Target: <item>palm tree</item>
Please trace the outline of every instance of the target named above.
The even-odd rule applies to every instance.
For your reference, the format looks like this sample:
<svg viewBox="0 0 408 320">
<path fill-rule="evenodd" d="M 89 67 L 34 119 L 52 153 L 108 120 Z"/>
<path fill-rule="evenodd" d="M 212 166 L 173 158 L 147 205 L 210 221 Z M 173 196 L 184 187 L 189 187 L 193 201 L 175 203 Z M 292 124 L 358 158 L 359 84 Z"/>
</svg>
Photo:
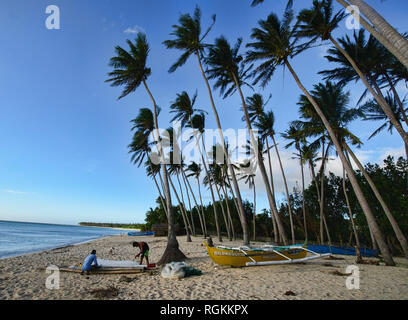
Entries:
<svg viewBox="0 0 408 320">
<path fill-rule="evenodd" d="M 301 129 L 295 125 L 292 124 L 282 135 L 284 138 L 291 141 L 285 147 L 286 149 L 294 145 L 298 153 L 296 155 L 300 162 L 302 185 L 302 205 L 303 219 L 305 238 L 305 242 L 308 239 L 306 217 L 306 211 L 304 191 L 305 190 L 304 175 L 304 171 L 303 167 L 305 162 L 304 155 L 306 153 L 310 150 L 308 150 L 309 146 L 306 143 L 306 138 L 304 134 L 302 134 Z"/>
<path fill-rule="evenodd" d="M 170 34 L 176 37 L 174 40 L 169 40 L 163 41 L 167 48 L 174 48 L 184 52 L 176 62 L 168 71 L 173 73 L 176 69 L 185 64 L 189 57 L 192 55 L 196 56 L 199 67 L 207 88 L 210 99 L 212 109 L 217 125 L 218 130 L 223 146 L 223 151 L 226 158 L 236 195 L 236 199 L 238 206 L 238 210 L 243 230 L 243 241 L 246 246 L 249 242 L 247 227 L 245 219 L 245 212 L 243 207 L 242 200 L 237 180 L 225 147 L 225 141 L 220 120 L 213 97 L 211 88 L 206 75 L 202 62 L 204 55 L 204 50 L 207 46 L 203 41 L 211 29 L 215 21 L 215 14 L 212 18 L 213 22 L 211 25 L 203 35 L 201 33 L 201 9 L 197 6 L 194 12 L 193 17 L 189 14 L 184 14 L 180 16 L 179 21 L 180 25 L 173 25 L 174 31 Z"/>
<path fill-rule="evenodd" d="M 141 108 L 137 117 L 130 121 L 134 124 L 131 130 L 136 130 L 133 136 L 132 142 L 130 143 L 128 147 L 131 154 L 131 162 L 139 168 L 143 161 L 146 157 L 148 159 L 145 164 L 146 171 L 148 176 L 153 178 L 154 181 L 159 193 L 160 200 L 162 204 L 167 217 L 167 211 L 161 191 L 157 181 L 156 176 L 158 174 L 160 175 L 160 166 L 154 166 L 151 160 L 153 156 L 151 153 L 150 145 L 148 140 L 154 128 L 153 114 L 151 110 L 147 108 Z M 159 169 L 158 171 L 155 169 Z"/>
<path fill-rule="evenodd" d="M 216 79 L 214 86 L 214 88 L 220 88 L 220 92 L 225 98 L 236 91 L 238 91 L 241 101 L 245 120 L 250 137 L 250 142 L 252 146 L 253 150 L 257 150 L 255 154 L 260 171 L 266 190 L 270 207 L 273 210 L 274 203 L 270 186 L 263 160 L 262 150 L 257 149 L 257 143 L 252 128 L 245 99 L 242 91 L 241 86 L 245 84 L 245 79 L 251 67 L 245 69 L 245 65 L 242 62 L 243 58 L 238 53 L 242 41 L 240 38 L 232 49 L 227 40 L 222 36 L 215 40 L 215 45 L 209 48 L 208 55 L 205 60 L 210 69 L 207 72 L 209 79 Z M 287 240 L 285 234 L 281 232 L 284 243 L 287 244 Z"/>
<path fill-rule="evenodd" d="M 370 6 L 362 0 L 347 0 L 351 3 L 344 0 L 335 0 L 346 9 L 350 8 L 350 3 L 357 6 L 362 13 L 371 21 L 369 22 L 361 15 L 356 10 L 352 10 L 351 14 L 357 19 L 358 19 L 365 29 L 369 32 L 401 62 L 408 69 L 408 41 L 391 26 Z M 254 6 L 264 2 L 264 0 L 252 0 L 252 6 Z M 293 3 L 293 0 L 288 0 L 287 8 L 291 7 Z"/>
<path fill-rule="evenodd" d="M 197 94 L 196 92 L 192 99 L 191 99 L 187 92 L 183 91 L 181 94 L 177 94 L 176 100 L 172 103 L 170 107 L 171 111 L 170 112 L 175 114 L 174 118 L 170 121 L 178 120 L 181 121 L 182 125 L 186 125 L 190 127 L 194 130 L 195 129 L 193 122 L 193 116 L 195 112 L 201 112 L 204 117 L 202 110 L 194 108 L 195 102 L 197 98 Z M 213 203 L 213 208 L 217 231 L 218 240 L 222 243 L 222 237 L 221 232 L 219 228 L 218 221 L 218 215 L 214 193 L 213 189 L 212 182 L 209 180 L 209 188 L 211 195 Z M 209 179 L 209 171 L 207 167 L 206 162 L 204 159 L 203 153 L 201 149 L 198 135 L 200 131 L 193 133 L 196 143 L 198 149 L 200 154 L 203 165 L 207 178 Z M 204 125 L 203 128 L 204 131 Z"/>
<path fill-rule="evenodd" d="M 264 107 L 265 107 L 271 96 L 270 96 L 266 102 L 264 100 L 262 95 L 255 93 L 253 96 L 247 97 L 246 101 L 247 103 L 248 112 L 251 122 L 254 122 L 262 116 L 263 121 L 266 122 L 264 127 L 265 130 L 259 128 L 260 123 L 255 122 L 255 127 L 260 130 L 262 139 L 266 146 L 266 151 L 268 158 L 270 185 L 272 195 L 274 203 L 274 207 L 276 210 L 275 192 L 271 158 L 269 142 L 270 134 L 263 134 L 271 128 L 273 128 L 274 118 L 273 113 L 269 114 L 270 117 L 265 117 Z M 278 215 L 277 210 L 275 213 L 271 213 L 272 222 L 275 241 L 277 244 L 279 237 L 276 219 L 273 217 Z"/>
<path fill-rule="evenodd" d="M 200 176 L 202 169 L 201 170 L 201 165 L 194 162 L 192 162 L 187 168 L 187 170 L 191 173 L 187 174 L 187 177 L 192 177 L 196 178 L 197 182 L 198 189 L 200 201 L 200 206 L 202 219 L 203 225 L 203 234 L 204 238 L 206 238 L 208 233 L 207 232 L 206 222 L 203 207 L 203 206 L 200 183 Z"/>
<path fill-rule="evenodd" d="M 290 10 L 286 10 L 282 21 L 274 14 L 270 14 L 267 19 L 259 22 L 261 28 L 254 28 L 251 36 L 254 42 L 248 44 L 253 50 L 248 53 L 247 58 L 249 61 L 262 60 L 263 62 L 257 69 L 258 75 L 255 80 L 263 80 L 263 86 L 267 84 L 277 67 L 282 65 L 287 67 L 298 85 L 313 106 L 326 128 L 335 146 L 341 161 L 344 165 L 357 198 L 366 216 L 368 222 L 376 238 L 387 265 L 395 265 L 387 245 L 376 221 L 367 202 L 355 176 L 352 168 L 342 151 L 342 147 L 338 140 L 330 124 L 320 107 L 304 86 L 290 64 L 289 60 L 307 48 L 308 44 L 304 44 L 298 45 L 299 38 L 296 36 L 298 29 L 297 25 L 291 26 L 293 18 L 293 12 Z"/>
<path fill-rule="evenodd" d="M 318 73 L 325 75 L 324 79 L 333 80 L 335 79 L 344 82 L 360 79 L 371 94 L 383 110 L 405 143 L 408 144 L 408 135 L 396 118 L 391 108 L 383 96 L 373 73 L 378 67 L 377 63 L 385 58 L 382 50 L 380 50 L 378 44 L 371 35 L 368 41 L 365 41 L 364 30 L 360 30 L 358 34 L 354 33 L 354 42 L 347 36 L 336 41 L 330 34 L 328 37 L 336 47 L 330 48 L 326 57 L 331 62 L 335 62 L 340 64 L 342 68 L 337 68 L 330 70 L 325 70 Z"/>
<path fill-rule="evenodd" d="M 386 128 L 392 135 L 393 125 L 382 109 L 374 99 L 370 99 L 361 106 L 361 110 L 364 115 L 363 120 L 368 121 L 383 121 L 384 123 L 373 132 L 368 139 L 372 138 L 381 132 Z M 399 108 L 399 104 L 395 95 L 393 97 L 388 91 L 385 98 L 390 106 L 398 122 L 402 121 L 403 116 L 401 111 L 405 109 L 405 99 L 401 102 L 402 108 Z M 408 146 L 406 143 L 405 146 L 406 157 L 408 160 Z"/>
<path fill-rule="evenodd" d="M 342 171 L 343 173 L 343 190 L 345 197 L 348 210 L 349 216 L 351 222 L 351 226 L 354 233 L 355 238 L 357 247 L 360 248 L 361 246 L 357 230 L 354 220 L 354 219 L 350 204 L 347 190 L 346 185 L 346 178 L 344 166 Z"/>
<path fill-rule="evenodd" d="M 157 134 L 159 127 L 157 117 L 158 115 L 156 102 L 146 82 L 151 73 L 151 69 L 147 67 L 147 59 L 149 51 L 149 47 L 145 34 L 138 33 L 134 44 L 129 40 L 126 41 L 130 49 L 129 52 L 117 45 L 115 49 L 117 56 L 111 58 L 109 64 L 114 70 L 108 73 L 109 78 L 105 82 L 110 82 L 112 86 L 124 86 L 125 88 L 119 98 L 120 99 L 135 91 L 142 83 L 153 103 L 153 110 L 154 128 Z M 168 215 L 168 238 L 167 245 L 162 257 L 156 264 L 161 265 L 174 261 L 182 261 L 187 258 L 179 249 L 179 245 L 176 236 L 174 225 L 174 216 L 171 201 L 170 190 L 168 180 L 167 170 L 164 161 L 162 161 L 161 165 L 164 183 L 164 191 Z M 163 150 L 159 147 L 160 159 L 164 159 Z M 156 141 L 160 141 L 159 136 L 157 136 Z"/>
<path fill-rule="evenodd" d="M 247 183 L 249 187 L 249 188 L 254 190 L 253 191 L 254 198 L 253 215 L 253 239 L 255 242 L 256 238 L 256 189 L 255 180 L 256 172 L 255 174 L 256 168 L 253 164 L 256 162 L 248 160 L 246 164 L 240 164 L 241 170 L 243 171 L 241 174 L 241 179 L 243 179 L 246 185 Z"/>
</svg>

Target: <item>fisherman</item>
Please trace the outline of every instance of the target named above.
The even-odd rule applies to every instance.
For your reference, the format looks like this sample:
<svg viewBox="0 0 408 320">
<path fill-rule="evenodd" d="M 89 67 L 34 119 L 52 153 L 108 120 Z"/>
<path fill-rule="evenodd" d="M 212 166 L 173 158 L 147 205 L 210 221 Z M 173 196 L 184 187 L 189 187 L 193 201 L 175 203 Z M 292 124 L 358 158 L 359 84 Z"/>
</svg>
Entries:
<svg viewBox="0 0 408 320">
<path fill-rule="evenodd" d="M 96 250 L 92 250 L 91 254 L 86 257 L 82 265 L 81 271 L 82 269 L 81 275 L 85 274 L 84 273 L 85 271 L 88 275 L 90 272 L 90 270 L 101 267 L 98 264 L 96 256 Z"/>
<path fill-rule="evenodd" d="M 143 260 L 144 256 L 146 258 L 147 266 L 149 266 L 149 261 L 148 257 L 149 253 L 149 247 L 147 243 L 145 242 L 133 242 L 133 247 L 139 247 L 140 251 L 135 257 L 135 260 L 139 255 L 141 256 L 140 261 L 140 265 L 142 265 Z"/>
</svg>

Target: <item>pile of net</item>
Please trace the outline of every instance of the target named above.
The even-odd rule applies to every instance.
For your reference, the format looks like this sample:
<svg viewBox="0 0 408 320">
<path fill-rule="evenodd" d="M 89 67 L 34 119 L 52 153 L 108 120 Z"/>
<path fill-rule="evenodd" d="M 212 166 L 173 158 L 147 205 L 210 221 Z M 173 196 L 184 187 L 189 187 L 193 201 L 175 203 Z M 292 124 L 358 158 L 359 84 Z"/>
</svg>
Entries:
<svg viewBox="0 0 408 320">
<path fill-rule="evenodd" d="M 172 279 L 178 279 L 194 275 L 202 275 L 201 271 L 190 266 L 184 262 L 172 262 L 167 264 L 166 264 L 164 268 L 162 270 L 161 274 L 163 278 Z"/>
</svg>

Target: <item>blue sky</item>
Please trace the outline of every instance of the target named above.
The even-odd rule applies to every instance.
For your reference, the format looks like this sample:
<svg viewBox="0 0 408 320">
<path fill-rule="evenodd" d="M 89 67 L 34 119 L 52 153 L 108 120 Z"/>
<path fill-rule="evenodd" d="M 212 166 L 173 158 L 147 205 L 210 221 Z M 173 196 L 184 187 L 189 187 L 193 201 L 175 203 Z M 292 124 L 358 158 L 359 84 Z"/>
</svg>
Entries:
<svg viewBox="0 0 408 320">
<path fill-rule="evenodd" d="M 132 29 L 145 31 L 151 47 L 149 63 L 152 69 L 149 85 L 163 111 L 159 120 L 162 127 L 169 126 L 168 105 L 182 89 L 191 92 L 198 91 L 197 107 L 210 111 L 208 97 L 196 63 L 193 59 L 173 74 L 168 74 L 167 70 L 179 55 L 178 51 L 165 49 L 161 42 L 169 38 L 172 24 L 176 24 L 180 14 L 192 11 L 197 3 L 203 11 L 203 29 L 208 25 L 212 14 L 217 14 L 217 21 L 209 36 L 208 42 L 223 33 L 231 42 L 242 36 L 244 43 L 248 42 L 251 28 L 273 11 L 281 16 L 286 0 L 266 1 L 263 5 L 252 8 L 249 0 L 158 1 L 60 0 L 14 0 L 0 3 L 0 37 L 3 41 L 0 56 L 0 145 L 0 219 L 74 224 L 81 221 L 126 222 L 143 222 L 145 213 L 154 203 L 157 194 L 153 182 L 146 178 L 144 171 L 131 165 L 127 147 L 131 138 L 129 121 L 135 117 L 140 107 L 150 107 L 151 103 L 143 88 L 117 102 L 121 88 L 113 88 L 104 82 L 109 71 L 108 60 L 114 54 L 114 45 L 126 46 L 126 39 L 134 39 L 134 34 L 124 31 Z M 276 114 L 276 132 L 283 132 L 290 121 L 297 118 L 297 102 L 300 92 L 289 73 L 280 69 L 265 90 L 255 89 L 265 95 L 273 94 L 269 105 Z M 402 154 L 401 139 L 396 135 L 383 134 L 367 142 L 368 135 L 380 124 L 357 121 L 350 128 L 365 141 L 359 155 L 366 161 L 378 161 L 386 154 Z M 325 48 L 319 47 L 308 51 L 295 59 L 292 64 L 308 89 L 321 80 L 317 72 L 330 66 L 323 57 Z M 386 1 L 372 0 L 371 4 L 395 27 L 403 31 L 408 30 L 408 2 L 403 0 Z M 224 100 L 217 95 L 216 102 L 224 128 L 245 128 L 241 120 L 240 102 L 237 96 Z M 48 30 L 45 26 L 46 15 L 45 10 L 48 5 L 56 5 L 60 8 L 61 30 Z M 291 159 L 291 151 L 282 151 L 292 188 L 299 177 L 296 167 Z M 359 83 L 348 86 L 353 107 L 363 89 Z M 267 206 L 260 184 L 259 208 Z M 209 128 L 215 128 L 214 120 L 210 112 L 206 123 Z M 339 36 L 352 33 L 343 26 L 334 35 Z M 312 1 L 296 1 L 306 6 Z M 244 197 L 251 197 L 251 193 L 244 191 Z M 407 89 L 400 87 L 400 92 L 405 94 Z M 253 94 L 248 88 L 244 93 Z"/>
</svg>

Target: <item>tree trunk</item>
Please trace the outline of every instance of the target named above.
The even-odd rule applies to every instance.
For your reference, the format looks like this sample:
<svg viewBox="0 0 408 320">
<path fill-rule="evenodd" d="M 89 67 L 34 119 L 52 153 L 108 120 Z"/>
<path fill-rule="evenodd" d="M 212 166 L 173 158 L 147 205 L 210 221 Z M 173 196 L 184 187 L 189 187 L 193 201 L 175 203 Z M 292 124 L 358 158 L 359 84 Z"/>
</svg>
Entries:
<svg viewBox="0 0 408 320">
<path fill-rule="evenodd" d="M 222 242 L 222 237 L 221 232 L 219 228 L 218 217 L 218 215 L 216 207 L 216 203 L 212 184 L 208 170 L 205 159 L 204 158 L 203 153 L 200 146 L 200 142 L 199 139 L 195 133 L 192 134 L 194 135 L 196 142 L 196 144 L 198 148 L 206 175 L 209 182 L 209 187 L 213 203 L 213 209 L 216 226 L 217 234 L 219 242 Z M 189 119 L 191 128 L 194 130 L 191 115 Z M 203 143 L 203 147 L 205 147 L 204 145 Z M 200 196 L 201 198 L 201 194 L 200 192 Z"/>
<path fill-rule="evenodd" d="M 276 206 L 275 195 L 274 184 L 271 159 L 270 153 L 270 149 L 268 139 L 269 138 L 265 138 L 266 142 L 268 158 L 269 165 L 270 179 L 271 193 L 272 191 L 273 200 L 275 204 L 275 208 Z M 274 218 L 274 215 L 271 211 L 271 216 L 273 228 L 274 238 L 275 243 L 278 243 L 279 241 L 279 236 L 276 224 L 276 222 Z"/>
<path fill-rule="evenodd" d="M 187 216 L 182 203 L 179 197 L 176 189 L 172 181 L 171 177 L 169 177 L 169 181 L 175 195 L 178 202 L 180 211 L 182 216 L 186 232 L 187 240 L 187 242 L 192 242 L 190 234 L 190 229 L 187 218 L 186 216 Z"/>
<path fill-rule="evenodd" d="M 185 172 L 183 168 L 181 169 L 183 180 L 184 178 L 185 183 L 188 187 L 192 196 L 199 219 L 202 232 L 203 233 L 205 239 L 205 234 L 203 222 L 202 218 L 196 198 L 192 189 L 189 181 Z"/>
<path fill-rule="evenodd" d="M 164 210 L 167 217 L 168 217 L 167 209 L 163 198 L 161 192 L 161 191 L 156 179 L 155 174 L 152 174 L 153 179 L 155 183 L 157 190 L 158 190 L 160 199 Z"/>
<path fill-rule="evenodd" d="M 185 204 L 184 199 L 182 187 L 179 177 L 179 171 L 178 173 L 177 171 L 176 176 L 179 186 L 181 197 L 181 203 L 184 210 L 185 215 L 188 226 L 190 230 L 190 234 L 194 233 L 193 232 L 192 226 L 189 218 L 187 212 L 187 208 Z"/>
<path fill-rule="evenodd" d="M 230 241 L 232 240 L 229 223 L 227 219 L 227 218 L 224 207 L 223 202 L 221 196 L 219 192 L 219 189 L 217 185 L 215 183 L 215 189 L 216 189 L 219 200 L 220 205 L 224 221 L 225 227 L 226 227 L 227 235 Z"/>
<path fill-rule="evenodd" d="M 234 171 L 233 171 L 231 162 L 225 146 L 225 141 L 219 117 L 215 105 L 212 94 L 211 88 L 202 66 L 201 59 L 197 51 L 196 54 L 201 72 L 205 82 L 209 95 L 212 108 L 214 114 L 221 140 L 224 154 L 227 161 L 228 168 L 231 172 L 231 176 L 236 195 L 237 199 L 238 207 L 238 211 L 243 231 L 243 245 L 249 245 L 250 243 L 249 237 L 248 226 L 243 205 L 239 187 Z"/>
<path fill-rule="evenodd" d="M 384 72 L 384 75 L 388 82 L 395 98 L 397 102 L 401 113 L 405 123 L 408 127 L 408 118 L 405 111 L 403 104 L 398 94 L 392 81 L 389 77 L 387 73 L 388 72 Z"/>
<path fill-rule="evenodd" d="M 255 242 L 256 238 L 256 190 L 255 181 L 253 181 L 254 197 L 254 207 L 253 224 L 253 239 Z"/>
<path fill-rule="evenodd" d="M 305 239 L 306 243 L 308 239 L 307 226 L 306 219 L 306 215 L 305 196 L 305 190 L 304 173 L 303 162 L 301 158 L 300 161 L 301 170 L 302 186 L 302 203 L 303 219 L 304 227 Z"/>
<path fill-rule="evenodd" d="M 394 28 L 375 10 L 363 0 L 349 0 L 350 3 L 358 7 L 360 11 L 371 23 L 378 32 L 382 34 L 397 50 L 401 56 L 406 57 L 402 61 L 405 65 L 408 69 L 408 65 L 403 62 L 404 61 L 408 60 L 408 41 Z"/>
<path fill-rule="evenodd" d="M 161 160 L 161 168 L 163 173 L 164 187 L 164 193 L 167 207 L 168 217 L 168 234 L 167 245 L 165 250 L 161 258 L 157 263 L 159 265 L 163 265 L 173 261 L 183 261 L 187 258 L 184 254 L 179 248 L 179 244 L 177 240 L 176 235 L 174 223 L 174 215 L 171 200 L 170 190 L 169 186 L 167 170 L 165 165 L 163 151 L 160 143 L 160 139 L 157 139 L 159 143 L 159 149 Z M 158 134 L 159 132 L 159 126 L 158 124 L 156 103 L 154 98 L 149 89 L 144 79 L 143 83 L 148 94 L 153 104 L 153 112 L 155 129 Z"/>
<path fill-rule="evenodd" d="M 192 229 L 192 235 L 195 236 L 196 236 L 196 234 L 194 220 L 192 212 L 191 200 L 189 195 L 189 191 L 186 184 L 183 173 L 184 173 L 182 168 L 181 167 L 182 178 L 184 185 L 184 186 L 186 190 L 186 194 L 189 206 L 190 216 L 190 221 Z"/>
<path fill-rule="evenodd" d="M 350 204 L 347 192 L 346 185 L 346 178 L 344 166 L 343 167 L 343 189 L 345 197 L 351 223 L 352 229 L 352 230 L 354 233 L 355 238 L 357 247 L 360 248 L 361 248 L 361 244 L 360 243 L 359 238 L 356 227 L 354 221 L 353 215 Z"/>
<path fill-rule="evenodd" d="M 205 214 L 203 208 L 203 204 L 202 199 L 200 183 L 198 175 L 197 178 L 196 176 L 198 188 L 199 194 L 201 207 L 201 211 L 203 220 L 204 229 L 204 238 L 207 238 L 208 233 L 207 232 L 206 222 L 205 218 Z"/>
<path fill-rule="evenodd" d="M 357 198 L 365 215 L 379 246 L 382 255 L 386 264 L 394 267 L 395 263 L 381 231 L 374 217 L 354 174 L 354 172 L 351 166 L 346 159 L 341 146 L 337 139 L 335 134 L 328 121 L 318 105 L 314 99 L 302 84 L 288 61 L 284 61 L 299 87 L 304 93 L 315 109 L 326 128 L 336 148 L 338 154 L 345 168 Z"/>
<path fill-rule="evenodd" d="M 276 142 L 273 135 L 271 137 L 274 144 L 275 149 L 278 159 L 280 166 L 281 171 L 284 183 L 285 190 L 289 213 L 290 223 L 291 228 L 292 244 L 295 244 L 295 235 L 294 230 L 293 217 L 291 204 L 289 194 L 286 178 L 281 160 L 279 152 L 277 146 Z"/>
<path fill-rule="evenodd" d="M 231 230 L 232 232 L 232 236 L 235 241 L 236 237 L 234 228 L 232 218 L 228 201 L 228 196 L 225 185 L 222 185 L 221 187 L 223 191 L 224 195 L 224 200 L 226 204 L 227 210 L 228 218 L 230 225 Z"/>
<path fill-rule="evenodd" d="M 221 229 L 219 225 L 218 214 L 216 207 L 215 195 L 214 195 L 212 182 L 211 175 L 209 172 L 212 172 L 207 168 L 206 163 L 208 162 L 207 153 L 202 135 L 201 135 L 203 146 L 204 151 L 205 152 L 201 153 L 203 164 L 204 167 L 206 172 L 207 178 L 209 182 L 210 190 L 212 195 L 215 218 L 216 227 L 218 239 L 221 243 L 222 242 L 222 238 Z M 205 154 L 206 158 L 206 160 L 204 160 L 203 153 Z"/>
<path fill-rule="evenodd" d="M 351 156 L 353 160 L 357 165 L 359 169 L 363 174 L 375 195 L 379 202 L 380 202 L 381 206 L 385 213 L 392 227 L 401 246 L 406 257 L 408 258 L 408 243 L 397 222 L 391 212 L 389 208 L 383 199 L 377 188 L 371 178 L 366 171 L 358 159 L 350 148 L 346 143 L 345 147 L 347 151 Z"/>
<path fill-rule="evenodd" d="M 278 224 L 279 231 L 282 236 L 284 244 L 287 245 L 287 239 L 286 234 L 283 228 L 283 225 L 279 218 L 278 214 L 272 194 L 263 159 L 262 150 L 258 150 L 258 147 L 252 130 L 252 126 L 250 121 L 248 112 L 244 96 L 241 89 L 240 84 L 234 74 L 235 85 L 237 88 L 240 95 L 241 101 L 248 130 L 250 135 L 251 143 L 256 151 L 256 156 L 258 160 L 258 163 L 260 171 L 266 190 L 270 207 L 273 212 L 274 210 L 275 217 Z M 294 235 L 292 232 L 292 241 L 294 244 Z"/>
<path fill-rule="evenodd" d="M 358 18 L 360 22 L 368 32 L 372 35 L 386 48 L 407 68 L 408 68 L 408 57 L 401 52 L 395 47 L 394 43 L 391 42 L 391 39 L 389 39 L 384 35 L 376 30 L 367 20 L 365 20 L 363 16 L 359 15 L 355 12 L 353 15 L 357 20 Z M 346 8 L 351 5 L 350 4 L 343 0 L 335 0 L 339 3 L 344 7 Z M 361 10 L 360 7 L 359 10 Z"/>
</svg>

